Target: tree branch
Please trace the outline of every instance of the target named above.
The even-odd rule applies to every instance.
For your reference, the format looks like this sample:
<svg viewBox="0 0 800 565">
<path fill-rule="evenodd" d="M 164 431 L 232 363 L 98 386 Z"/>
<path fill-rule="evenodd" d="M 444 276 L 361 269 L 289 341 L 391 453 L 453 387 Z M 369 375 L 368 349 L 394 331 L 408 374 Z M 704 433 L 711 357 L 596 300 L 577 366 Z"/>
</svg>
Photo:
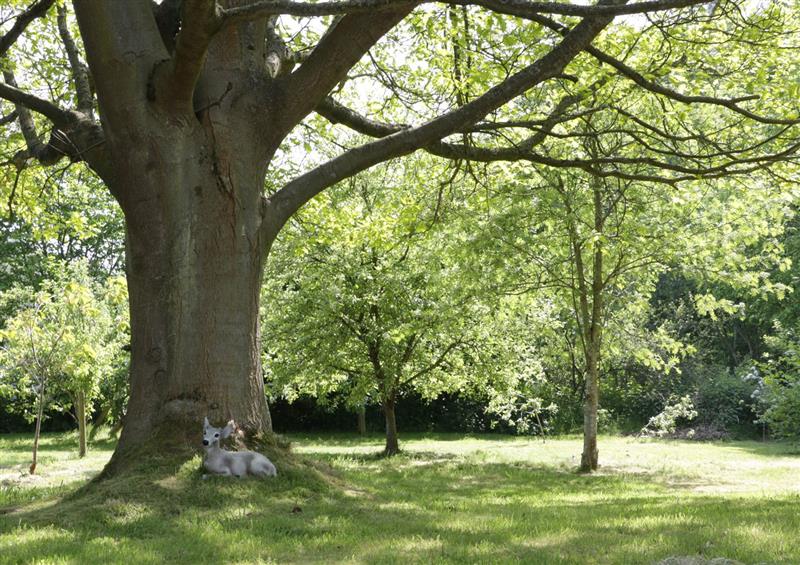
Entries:
<svg viewBox="0 0 800 565">
<path fill-rule="evenodd" d="M 18 115 L 18 110 L 14 110 L 8 114 L 4 116 L 0 117 L 0 127 L 1 127 L 10 123 L 17 119 Z"/>
<path fill-rule="evenodd" d="M 403 353 L 398 363 L 397 369 L 398 373 L 400 372 L 410 359 L 413 353 L 418 340 L 417 334 L 411 334 L 406 340 L 406 341 Z"/>
<path fill-rule="evenodd" d="M 611 157 L 596 159 L 560 159 L 530 152 L 533 148 L 541 143 L 549 135 L 554 124 L 563 122 L 563 114 L 570 105 L 579 101 L 577 96 L 566 96 L 559 103 L 554 111 L 545 119 L 536 121 L 537 126 L 543 123 L 538 132 L 512 147 L 483 148 L 474 144 L 455 144 L 438 141 L 421 148 L 429 153 L 448 159 L 484 162 L 509 161 L 526 161 L 558 168 L 571 168 L 580 169 L 601 177 L 609 176 L 629 180 L 653 181 L 671 184 L 700 177 L 713 178 L 727 174 L 746 174 L 765 164 L 787 159 L 800 150 L 800 144 L 795 143 L 783 151 L 757 157 L 738 158 L 733 156 L 757 149 L 769 141 L 775 141 L 780 134 L 775 134 L 744 149 L 721 150 L 712 155 L 695 155 L 665 150 L 657 151 L 662 154 L 689 160 L 709 159 L 713 157 L 728 157 L 726 162 L 709 167 L 687 166 L 668 160 L 660 160 L 649 157 Z M 408 128 L 404 125 L 382 123 L 362 116 L 328 97 L 317 108 L 318 113 L 333 123 L 340 123 L 360 133 L 375 137 L 385 137 Z M 639 173 L 625 173 L 616 169 L 620 165 L 644 165 L 664 171 L 671 171 L 683 175 L 671 178 Z M 634 132 L 624 132 L 652 151 Z M 509 127 L 520 127 L 520 123 L 530 124 L 526 122 L 509 122 Z M 615 169 L 602 168 L 612 164 Z"/>
<path fill-rule="evenodd" d="M 476 122 L 485 116 L 531 88 L 562 73 L 567 64 L 597 36 L 611 21 L 611 16 L 584 19 L 555 47 L 540 59 L 489 90 L 481 96 L 459 108 L 417 127 L 408 128 L 349 151 L 291 181 L 267 201 L 271 217 L 265 223 L 268 236 L 273 236 L 288 218 L 306 202 L 321 191 L 345 178 L 368 168 L 380 162 L 409 153 L 439 140 Z"/>
<path fill-rule="evenodd" d="M 445 349 L 433 363 L 415 373 L 407 379 L 400 383 L 399 387 L 406 386 L 418 378 L 440 367 L 445 361 L 448 355 L 456 348 L 467 343 L 461 340 L 458 340 L 448 345 Z"/>
<path fill-rule="evenodd" d="M 104 127 L 122 132 L 131 128 L 147 109 L 146 93 L 148 80 L 156 63 L 170 58 L 161 38 L 150 0 L 72 0 L 86 51 L 87 60 L 97 93 L 98 102 L 103 114 Z"/>
<path fill-rule="evenodd" d="M 110 178 L 111 170 L 110 161 L 106 152 L 102 128 L 80 113 L 62 109 L 51 102 L 39 98 L 18 89 L 13 74 L 9 71 L 3 71 L 6 83 L 0 83 L 0 97 L 14 103 L 20 126 L 28 151 L 19 151 L 12 160 L 18 169 L 24 167 L 27 160 L 33 158 L 44 164 L 54 164 L 67 155 L 72 161 L 86 161 L 101 177 Z M 35 111 L 50 119 L 55 126 L 48 141 L 44 142 L 38 132 L 29 110 Z"/>
<path fill-rule="evenodd" d="M 707 96 L 700 96 L 686 95 L 677 91 L 648 80 L 633 68 L 593 46 L 589 45 L 585 50 L 599 61 L 607 64 L 640 87 L 653 93 L 662 95 L 674 100 L 687 104 L 699 103 L 720 106 L 733 111 L 747 118 L 764 124 L 781 125 L 793 125 L 800 124 L 800 119 L 785 119 L 765 117 L 740 107 L 738 103 L 750 100 L 758 99 L 758 96 L 752 95 L 731 99 L 726 99 Z M 529 18 L 563 35 L 570 31 L 565 26 L 551 19 L 539 15 Z"/>
<path fill-rule="evenodd" d="M 16 85 L 13 74 L 9 71 L 3 71 L 5 83 L 0 83 L 0 97 L 16 104 L 18 113 L 22 114 L 21 108 L 32 110 L 48 118 L 58 127 L 68 127 L 73 124 L 76 120 L 80 119 L 80 115 L 71 111 L 63 109 L 51 102 L 21 90 Z"/>
<path fill-rule="evenodd" d="M 591 47 L 586 51 L 602 62 L 609 64 L 621 74 L 639 86 L 653 93 L 662 95 L 674 100 L 687 104 L 693 104 L 697 103 L 714 105 L 723 107 L 754 121 L 766 124 L 777 125 L 793 125 L 800 124 L 800 119 L 789 119 L 773 118 L 759 115 L 739 106 L 738 103 L 744 101 L 758 99 L 757 95 L 746 96 L 735 99 L 727 99 L 698 95 L 687 95 L 648 80 L 631 67 L 595 48 Z"/>
<path fill-rule="evenodd" d="M 353 130 L 373 137 L 384 137 L 408 128 L 408 125 L 389 124 L 378 122 L 361 115 L 328 97 L 319 104 L 315 111 L 333 123 L 341 123 Z M 549 116 L 542 120 L 521 122 L 511 122 L 501 127 L 530 127 L 535 123 L 537 127 L 536 133 L 523 140 L 512 148 L 515 154 L 522 155 L 544 141 L 551 133 L 555 126 L 566 121 L 563 116 L 569 107 L 579 102 L 587 94 L 567 95 L 561 99 Z M 422 148 L 437 155 L 437 147 L 441 153 L 443 147 L 451 147 L 443 142 L 437 142 Z M 476 127 L 470 126 L 462 131 L 475 131 Z M 577 115 L 578 117 L 586 113 L 582 112 Z"/>
<path fill-rule="evenodd" d="M 480 122 L 468 127 L 467 131 L 471 133 L 482 133 L 513 128 L 521 128 L 535 130 L 546 126 L 554 120 L 556 123 L 560 124 L 575 120 L 597 112 L 603 109 L 603 107 L 593 107 L 587 109 L 568 114 L 554 112 L 545 118 L 526 120 L 513 120 L 486 122 Z"/>
<path fill-rule="evenodd" d="M 192 104 L 194 89 L 204 65 L 208 48 L 212 38 L 220 28 L 221 21 L 216 0 L 184 0 L 182 6 L 181 26 L 176 38 L 174 52 L 169 60 L 157 64 L 148 87 L 148 96 L 164 105 L 185 112 L 193 112 Z"/>
<path fill-rule="evenodd" d="M 56 0 L 38 0 L 32 4 L 24 11 L 18 15 L 14 24 L 9 31 L 0 38 L 0 58 L 2 58 L 8 50 L 31 22 L 36 19 L 44 16 Z"/>
<path fill-rule="evenodd" d="M 401 7 L 362 14 L 348 15 L 334 22 L 301 66 L 284 79 L 285 105 L 281 112 L 280 127 L 287 131 L 313 110 L 316 105 L 342 80 L 346 77 L 348 72 L 374 44 L 407 15 L 413 6 L 403 2 Z"/>
<path fill-rule="evenodd" d="M 25 141 L 25 145 L 32 151 L 38 150 L 41 144 L 41 140 L 36 132 L 36 125 L 33 121 L 33 117 L 28 109 L 22 104 L 15 102 L 14 107 L 14 113 L 19 116 L 19 128 Z M 3 70 L 3 78 L 7 83 L 9 88 L 17 89 L 17 82 L 12 71 L 8 70 Z M 0 97 L 3 97 L 3 88 L 6 86 L 0 83 Z"/>
<path fill-rule="evenodd" d="M 483 162 L 524 160 L 529 162 L 557 167 L 577 168 L 586 170 L 609 165 L 642 165 L 666 171 L 671 171 L 685 175 L 689 178 L 695 178 L 724 173 L 737 166 L 758 165 L 785 160 L 800 151 L 800 142 L 796 142 L 782 151 L 768 155 L 742 158 L 731 158 L 723 163 L 706 167 L 691 167 L 672 162 L 659 160 L 651 157 L 600 157 L 593 159 L 561 159 L 533 153 L 518 147 L 493 149 L 442 143 L 430 146 L 429 150 L 432 154 L 452 159 L 456 158 Z"/>
<path fill-rule="evenodd" d="M 69 30 L 67 20 L 67 10 L 65 5 L 59 4 L 57 7 L 57 22 L 59 33 L 66 50 L 73 80 L 75 86 L 77 103 L 77 109 L 91 119 L 93 115 L 94 101 L 89 79 L 89 73 L 88 68 L 80 59 L 78 49 Z"/>
<path fill-rule="evenodd" d="M 403 5 L 412 7 L 417 4 L 432 3 L 467 6 L 476 5 L 500 13 L 521 17 L 543 14 L 584 17 L 600 16 L 613 17 L 621 15 L 636 14 L 682 8 L 709 3 L 713 0 L 649 0 L 627 5 L 600 4 L 596 5 L 583 5 L 555 2 L 543 2 L 520 0 L 418 0 L 414 1 L 394 0 L 349 0 L 321 2 L 303 2 L 288 0 L 263 0 L 244 6 L 222 10 L 222 16 L 226 26 L 235 22 L 282 14 L 305 17 L 368 13 L 382 10 L 393 9 Z"/>
<path fill-rule="evenodd" d="M 280 75 L 290 73 L 294 68 L 292 53 L 276 29 L 277 16 L 268 18 L 266 28 L 267 48 L 265 62 L 269 76 L 274 79 Z M 293 63 L 287 66 L 286 63 Z"/>
<path fill-rule="evenodd" d="M 483 132 L 515 128 L 523 128 L 538 131 L 535 135 L 528 138 L 516 146 L 531 148 L 541 142 L 548 135 L 552 135 L 553 128 L 557 125 L 597 112 L 601 108 L 592 108 L 566 115 L 567 108 L 583 99 L 588 91 L 578 95 L 569 95 L 562 98 L 551 113 L 545 118 L 533 120 L 520 120 L 497 122 L 485 122 L 467 126 L 456 132 Z M 376 121 L 360 114 L 336 101 L 331 97 L 326 97 L 314 110 L 333 124 L 341 124 L 354 131 L 373 137 L 383 137 L 412 127 L 406 124 L 395 124 Z"/>
<path fill-rule="evenodd" d="M 412 127 L 406 124 L 393 124 L 370 119 L 341 104 L 329 96 L 322 100 L 315 109 L 316 112 L 333 124 L 342 124 L 355 131 L 372 137 L 381 138 Z"/>
</svg>

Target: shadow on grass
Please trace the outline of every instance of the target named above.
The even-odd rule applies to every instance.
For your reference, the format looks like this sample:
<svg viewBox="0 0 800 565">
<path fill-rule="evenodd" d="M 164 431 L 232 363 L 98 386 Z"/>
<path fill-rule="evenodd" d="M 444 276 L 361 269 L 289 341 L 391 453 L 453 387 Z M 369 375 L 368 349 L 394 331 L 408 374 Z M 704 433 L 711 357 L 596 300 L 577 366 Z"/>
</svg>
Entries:
<svg viewBox="0 0 800 565">
<path fill-rule="evenodd" d="M 456 461 L 462 459 L 460 455 L 453 453 L 446 453 L 431 451 L 401 451 L 396 454 L 388 455 L 382 450 L 366 452 L 320 452 L 305 452 L 303 455 L 328 464 L 333 468 L 347 464 L 351 464 L 367 466 L 374 468 L 376 464 L 389 465 L 400 468 L 417 465 L 435 465 L 440 463 Z"/>
<path fill-rule="evenodd" d="M 281 432 L 281 434 L 303 444 L 317 444 L 321 445 L 330 444 L 341 447 L 384 445 L 386 436 L 381 433 L 373 432 L 363 435 L 349 432 L 345 433 L 332 433 L 320 432 L 316 433 L 302 432 L 298 433 L 288 432 Z M 513 436 L 506 434 L 485 434 L 442 432 L 403 432 L 400 437 L 401 450 L 403 442 L 410 441 L 418 441 L 457 442 L 469 440 L 504 443 L 512 443 L 535 438 L 520 436 Z"/>
<path fill-rule="evenodd" d="M 416 452 L 387 459 L 369 453 L 346 457 L 355 467 L 342 472 L 347 479 L 327 472 L 326 467 L 281 453 L 270 453 L 281 471 L 277 479 L 236 481 L 219 477 L 201 480 L 198 457 L 184 463 L 164 460 L 114 479 L 95 482 L 52 506 L 22 509 L 0 520 L 0 552 L 9 562 L 48 561 L 91 563 L 123 562 L 135 554 L 137 563 L 309 562 L 420 563 L 436 562 L 499 563 L 650 563 L 673 554 L 731 558 L 746 562 L 800 562 L 800 543 L 794 533 L 800 529 L 800 516 L 796 511 L 800 497 L 742 497 L 696 496 L 630 475 L 580 475 L 539 466 L 477 462 L 446 455 Z M 326 453 L 325 458 L 334 462 L 339 456 Z"/>
</svg>

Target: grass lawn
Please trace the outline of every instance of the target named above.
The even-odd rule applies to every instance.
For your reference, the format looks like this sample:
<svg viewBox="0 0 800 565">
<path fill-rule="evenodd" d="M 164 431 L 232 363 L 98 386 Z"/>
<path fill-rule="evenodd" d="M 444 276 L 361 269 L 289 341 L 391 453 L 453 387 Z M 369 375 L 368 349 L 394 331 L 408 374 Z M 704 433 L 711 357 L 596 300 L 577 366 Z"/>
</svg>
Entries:
<svg viewBox="0 0 800 565">
<path fill-rule="evenodd" d="M 333 436 L 291 437 L 296 458 L 273 454 L 280 474 L 272 480 L 200 479 L 199 456 L 182 466 L 165 461 L 115 479 L 80 487 L 109 458 L 113 445 L 109 440 L 95 445 L 87 459 L 78 461 L 72 436 L 52 435 L 43 440 L 39 479 L 25 478 L 30 438 L 0 435 L 0 563 L 285 563 L 289 562 L 364 563 L 655 563 L 671 557 L 698 558 L 669 563 L 700 563 L 702 559 L 724 558 L 746 563 L 800 563 L 800 453 L 788 444 L 750 442 L 698 443 L 603 437 L 600 443 L 601 472 L 587 477 L 574 472 L 581 446 L 579 438 L 535 440 L 502 436 L 406 435 L 401 438 L 404 454 L 388 460 L 376 456 L 383 444 L 380 437 Z"/>
</svg>

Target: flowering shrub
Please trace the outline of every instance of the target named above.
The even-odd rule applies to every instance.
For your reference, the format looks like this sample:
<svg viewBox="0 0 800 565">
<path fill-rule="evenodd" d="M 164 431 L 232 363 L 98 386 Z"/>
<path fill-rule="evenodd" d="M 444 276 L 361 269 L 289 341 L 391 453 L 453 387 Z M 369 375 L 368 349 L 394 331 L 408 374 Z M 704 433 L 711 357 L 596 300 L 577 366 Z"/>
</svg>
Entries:
<svg viewBox="0 0 800 565">
<path fill-rule="evenodd" d="M 675 433 L 677 426 L 677 422 L 682 419 L 688 421 L 690 421 L 697 417 L 698 413 L 695 409 L 690 397 L 687 395 L 677 399 L 674 397 L 670 397 L 662 412 L 650 418 L 648 424 L 641 429 L 640 436 L 663 437 Z"/>
</svg>

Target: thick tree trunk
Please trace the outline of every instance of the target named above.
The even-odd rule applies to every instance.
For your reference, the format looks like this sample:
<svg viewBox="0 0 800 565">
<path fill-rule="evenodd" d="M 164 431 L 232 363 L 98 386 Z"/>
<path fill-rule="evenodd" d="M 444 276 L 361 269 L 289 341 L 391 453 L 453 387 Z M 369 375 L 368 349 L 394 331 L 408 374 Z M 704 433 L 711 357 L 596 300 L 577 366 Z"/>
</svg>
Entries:
<svg viewBox="0 0 800 565">
<path fill-rule="evenodd" d="M 29 473 L 34 475 L 37 465 L 38 450 L 41 428 L 41 424 L 43 416 L 43 408 L 45 393 L 44 382 L 40 383 L 40 388 L 38 396 L 38 404 L 33 448 L 32 457 L 32 462 L 29 468 Z"/>
<path fill-rule="evenodd" d="M 192 190 L 203 193 L 220 208 L 217 214 L 199 214 L 189 208 L 163 226 L 157 226 L 158 231 L 178 232 L 155 241 L 150 226 L 130 230 L 128 237 L 128 279 L 131 307 L 132 346 L 131 359 L 131 394 L 120 444 L 121 448 L 146 440 L 158 432 L 190 442 L 199 438 L 204 416 L 217 423 L 233 419 L 245 430 L 252 433 L 271 431 L 271 422 L 264 394 L 260 357 L 259 302 L 262 266 L 261 253 L 249 234 L 238 225 L 242 220 L 233 198 L 228 203 L 215 184 L 196 184 Z"/>
<path fill-rule="evenodd" d="M 383 405 L 386 427 L 386 442 L 384 452 L 386 455 L 391 456 L 399 453 L 398 435 L 397 430 L 395 414 L 395 399 L 388 399 Z"/>
<path fill-rule="evenodd" d="M 162 128 L 163 134 L 148 132 L 148 142 L 157 147 L 140 149 L 130 146 L 129 165 L 118 172 L 119 195 L 139 194 L 139 198 L 120 198 L 127 219 L 126 266 L 130 303 L 131 337 L 130 398 L 121 437 L 109 470 L 151 441 L 192 447 L 200 444 L 203 417 L 219 425 L 232 418 L 249 436 L 271 431 L 271 421 L 264 393 L 260 354 L 259 300 L 264 258 L 269 247 L 261 229 L 263 207 L 260 191 L 264 181 L 263 164 L 268 156 L 247 154 L 247 130 L 239 130 L 240 152 L 227 151 L 219 139 L 233 133 L 208 120 L 172 130 Z"/>
<path fill-rule="evenodd" d="M 232 418 L 249 436 L 271 431 L 260 362 L 259 301 L 263 262 L 278 226 L 264 220 L 271 209 L 263 195 L 268 164 L 289 128 L 275 125 L 285 117 L 284 93 L 278 82 L 261 73 L 266 49 L 266 18 L 218 31 L 208 45 L 209 2 L 186 4 L 184 43 L 172 53 L 162 39 L 149 2 L 101 2 L 75 0 L 76 13 L 97 93 L 103 129 L 103 160 L 93 165 L 121 206 L 126 222 L 126 274 L 128 283 L 131 329 L 130 397 L 120 440 L 105 474 L 112 474 L 153 453 L 185 457 L 200 446 L 203 417 L 220 426 Z M 240 5 L 243 0 L 225 0 L 221 6 Z"/>
<path fill-rule="evenodd" d="M 358 433 L 362 436 L 366 434 L 366 408 L 364 404 L 361 404 L 358 409 Z"/>
<path fill-rule="evenodd" d="M 86 410 L 85 393 L 81 391 L 76 394 L 75 400 L 76 418 L 78 423 L 79 441 L 79 457 L 85 457 L 87 451 L 86 430 Z"/>
</svg>

